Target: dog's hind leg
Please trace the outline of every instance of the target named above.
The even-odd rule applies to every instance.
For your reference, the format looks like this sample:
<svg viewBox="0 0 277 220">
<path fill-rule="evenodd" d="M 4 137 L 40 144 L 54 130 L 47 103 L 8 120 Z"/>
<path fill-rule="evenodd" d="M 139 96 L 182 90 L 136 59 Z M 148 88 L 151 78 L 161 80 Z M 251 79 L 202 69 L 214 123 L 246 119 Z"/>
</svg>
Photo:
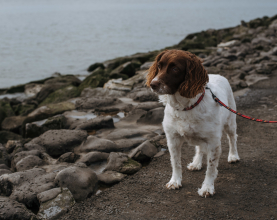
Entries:
<svg viewBox="0 0 277 220">
<path fill-rule="evenodd" d="M 237 149 L 237 141 L 236 126 L 235 115 L 230 116 L 233 118 L 229 119 L 229 123 L 225 126 L 225 129 L 224 129 L 227 135 L 227 137 L 229 140 L 229 149 L 228 162 L 230 163 L 234 163 L 240 160 Z"/>
<path fill-rule="evenodd" d="M 187 165 L 188 170 L 192 170 L 190 171 L 197 170 L 201 170 L 202 166 L 202 162 L 204 151 L 203 153 L 203 148 L 199 146 L 195 146 L 195 149 L 196 153 L 193 159 L 193 160 L 194 161 Z"/>
<path fill-rule="evenodd" d="M 184 141 L 182 137 L 177 134 L 167 134 L 167 143 L 169 150 L 171 159 L 172 169 L 172 175 L 171 179 L 166 185 L 167 188 L 170 189 L 177 189 L 180 187 L 182 187 L 181 183 L 182 179 L 182 175 L 181 156 L 181 146 L 183 145 Z"/>
<path fill-rule="evenodd" d="M 214 180 L 216 179 L 218 172 L 217 168 L 218 166 L 219 159 L 221 154 L 221 145 L 217 143 L 216 147 L 212 147 L 209 151 L 207 155 L 208 162 L 207 165 L 207 169 L 205 179 L 202 185 L 201 189 L 198 189 L 198 194 L 203 197 L 210 196 L 215 194 L 214 185 Z"/>
</svg>

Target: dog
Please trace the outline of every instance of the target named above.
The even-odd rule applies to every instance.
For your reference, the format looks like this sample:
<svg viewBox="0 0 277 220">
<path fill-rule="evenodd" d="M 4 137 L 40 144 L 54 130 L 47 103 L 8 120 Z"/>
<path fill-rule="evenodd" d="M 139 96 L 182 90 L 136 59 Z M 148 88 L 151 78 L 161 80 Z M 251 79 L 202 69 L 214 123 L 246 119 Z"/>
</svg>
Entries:
<svg viewBox="0 0 277 220">
<path fill-rule="evenodd" d="M 226 133 L 229 140 L 229 149 L 228 162 L 232 163 L 240 160 L 237 149 L 236 119 L 236 115 L 225 109 L 220 107 L 214 100 L 207 87 L 224 103 L 235 110 L 236 106 L 231 87 L 227 79 L 220 75 L 208 74 L 203 65 L 201 60 L 195 55 L 189 52 L 180 50 L 166 50 L 159 54 L 150 68 L 147 77 L 146 85 L 154 92 L 158 94 L 161 102 L 165 105 L 164 116 L 162 124 L 166 136 L 168 148 L 170 153 L 172 169 L 172 176 L 170 180 L 165 186 L 169 189 L 177 189 L 182 186 L 181 147 L 185 141 L 190 145 L 195 146 L 196 153 L 192 162 L 187 165 L 188 170 L 194 171 L 202 169 L 202 163 L 203 155 L 207 154 L 207 169 L 205 178 L 201 188 L 198 190 L 198 194 L 203 197 L 211 196 L 215 194 L 214 183 L 218 173 L 217 169 L 221 152 L 221 140 L 223 131 Z"/>
</svg>

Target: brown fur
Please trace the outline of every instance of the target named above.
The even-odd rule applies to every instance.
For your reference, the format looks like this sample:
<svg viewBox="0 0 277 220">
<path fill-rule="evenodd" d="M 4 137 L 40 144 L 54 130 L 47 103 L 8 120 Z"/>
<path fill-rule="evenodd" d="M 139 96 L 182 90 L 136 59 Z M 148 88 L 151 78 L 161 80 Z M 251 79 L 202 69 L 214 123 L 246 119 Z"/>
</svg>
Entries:
<svg viewBox="0 0 277 220">
<path fill-rule="evenodd" d="M 209 80 L 207 72 L 204 68 L 201 61 L 198 57 L 191 53 L 187 51 L 177 50 L 167 50 L 162 52 L 156 57 L 155 61 L 151 67 L 150 66 L 149 72 L 147 76 L 147 80 L 146 85 L 149 86 L 151 82 L 159 72 L 158 67 L 158 63 L 161 59 L 164 54 L 171 58 L 170 61 L 171 62 L 178 59 L 179 61 L 180 59 L 184 60 L 182 64 L 185 70 L 181 74 L 185 74 L 184 80 L 179 84 L 177 88 L 170 88 L 174 91 L 179 91 L 180 95 L 188 98 L 192 98 L 203 91 L 204 87 Z"/>
</svg>

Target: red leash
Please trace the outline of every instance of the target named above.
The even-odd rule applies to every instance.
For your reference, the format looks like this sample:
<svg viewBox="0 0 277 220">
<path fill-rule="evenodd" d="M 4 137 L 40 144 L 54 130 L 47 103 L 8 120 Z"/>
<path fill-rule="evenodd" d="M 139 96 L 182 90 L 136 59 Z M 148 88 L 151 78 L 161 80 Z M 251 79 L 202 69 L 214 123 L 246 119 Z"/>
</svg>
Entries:
<svg viewBox="0 0 277 220">
<path fill-rule="evenodd" d="M 244 115 L 240 113 L 239 113 L 236 111 L 227 106 L 217 98 L 211 90 L 210 88 L 206 87 L 206 89 L 209 89 L 211 93 L 213 98 L 215 101 L 216 102 L 221 106 L 225 107 L 228 110 L 237 115 L 246 119 L 259 122 L 268 123 L 277 123 L 277 121 L 270 121 L 258 119 Z"/>
</svg>

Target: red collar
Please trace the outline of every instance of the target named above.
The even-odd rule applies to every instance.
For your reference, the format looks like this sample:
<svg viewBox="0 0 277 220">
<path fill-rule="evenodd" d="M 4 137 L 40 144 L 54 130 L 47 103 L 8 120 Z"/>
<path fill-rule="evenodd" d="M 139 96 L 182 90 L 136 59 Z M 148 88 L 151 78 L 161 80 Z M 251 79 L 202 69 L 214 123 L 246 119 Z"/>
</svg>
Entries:
<svg viewBox="0 0 277 220">
<path fill-rule="evenodd" d="M 194 104 L 189 107 L 183 109 L 183 111 L 187 111 L 192 109 L 198 105 L 202 100 L 205 94 L 205 88 L 203 93 L 199 98 L 195 104 Z"/>
</svg>

